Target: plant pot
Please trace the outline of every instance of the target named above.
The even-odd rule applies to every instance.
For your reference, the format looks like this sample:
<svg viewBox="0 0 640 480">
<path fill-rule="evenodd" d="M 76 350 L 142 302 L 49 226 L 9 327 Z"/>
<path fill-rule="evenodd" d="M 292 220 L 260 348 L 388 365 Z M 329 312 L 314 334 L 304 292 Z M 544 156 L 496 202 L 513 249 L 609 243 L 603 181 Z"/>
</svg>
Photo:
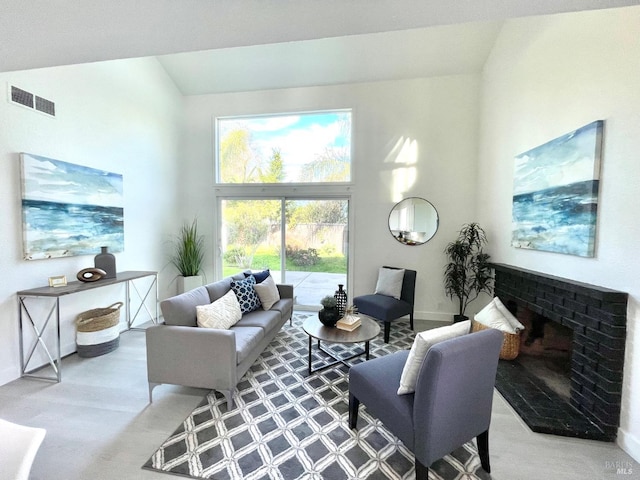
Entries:
<svg viewBox="0 0 640 480">
<path fill-rule="evenodd" d="M 468 316 L 464 315 L 455 315 L 453 316 L 454 320 L 454 323 L 456 323 L 468 320 L 469 318 Z"/>
<path fill-rule="evenodd" d="M 322 324 L 328 327 L 335 327 L 336 324 L 340 317 L 339 312 L 337 308 L 323 308 L 318 312 L 318 316 Z"/>
<path fill-rule="evenodd" d="M 202 276 L 198 275 L 199 276 L 190 276 L 186 277 L 182 276 L 178 276 L 177 285 L 178 283 L 178 293 L 180 294 L 194 289 L 198 287 L 202 286 Z"/>
</svg>

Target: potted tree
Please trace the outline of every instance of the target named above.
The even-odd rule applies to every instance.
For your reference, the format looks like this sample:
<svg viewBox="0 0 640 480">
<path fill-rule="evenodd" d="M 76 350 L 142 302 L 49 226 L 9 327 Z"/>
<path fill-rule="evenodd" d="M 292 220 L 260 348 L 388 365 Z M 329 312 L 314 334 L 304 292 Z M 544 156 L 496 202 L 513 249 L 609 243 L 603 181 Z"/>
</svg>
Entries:
<svg viewBox="0 0 640 480">
<path fill-rule="evenodd" d="M 444 277 L 445 291 L 450 298 L 458 300 L 458 314 L 454 315 L 454 322 L 466 320 L 465 311 L 470 302 L 476 299 L 481 292 L 492 294 L 492 276 L 489 261 L 490 255 L 483 252 L 483 247 L 487 242 L 486 234 L 479 224 L 475 223 L 465 224 L 460 231 L 456 240 L 448 244 L 444 252 L 447 256 L 448 262 L 445 267 Z"/>
<path fill-rule="evenodd" d="M 175 242 L 175 249 L 171 261 L 178 270 L 180 274 L 178 278 L 178 287 L 179 293 L 183 293 L 197 287 L 202 285 L 202 278 L 201 274 L 204 255 L 204 240 L 202 236 L 198 234 L 197 220 L 196 219 L 190 224 L 184 224 Z"/>
</svg>

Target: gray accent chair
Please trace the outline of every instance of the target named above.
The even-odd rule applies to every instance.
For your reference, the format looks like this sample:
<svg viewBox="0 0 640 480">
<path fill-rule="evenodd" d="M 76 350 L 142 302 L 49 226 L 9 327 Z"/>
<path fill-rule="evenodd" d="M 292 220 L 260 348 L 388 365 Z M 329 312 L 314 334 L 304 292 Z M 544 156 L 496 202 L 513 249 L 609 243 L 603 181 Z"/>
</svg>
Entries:
<svg viewBox="0 0 640 480">
<path fill-rule="evenodd" d="M 376 417 L 415 454 L 416 480 L 427 480 L 429 468 L 431 464 L 476 437 L 482 468 L 490 474 L 488 437 L 495 381 L 499 354 L 503 341 L 503 333 L 497 330 L 491 329 L 465 335 L 435 344 L 429 350 L 421 366 L 414 394 L 397 395 L 403 367 L 409 354 L 406 350 L 355 365 L 349 371 L 349 427 L 356 429 L 360 401 L 366 406 L 368 413 Z"/>
<path fill-rule="evenodd" d="M 352 300 L 359 312 L 384 322 L 384 342 L 389 343 L 391 322 L 408 315 L 410 319 L 410 327 L 413 331 L 414 325 L 414 317 L 415 285 L 417 272 L 414 270 L 405 269 L 401 294 L 399 300 L 390 296 L 378 294 L 369 294 L 356 297 Z M 397 269 L 397 267 L 386 266 L 383 268 Z"/>
</svg>

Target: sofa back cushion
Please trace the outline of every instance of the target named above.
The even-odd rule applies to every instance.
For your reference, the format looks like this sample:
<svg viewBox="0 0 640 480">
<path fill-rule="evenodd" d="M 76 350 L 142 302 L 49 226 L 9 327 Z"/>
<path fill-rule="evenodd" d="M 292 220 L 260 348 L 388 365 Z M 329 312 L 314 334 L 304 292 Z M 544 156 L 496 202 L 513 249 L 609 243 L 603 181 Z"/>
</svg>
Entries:
<svg viewBox="0 0 640 480">
<path fill-rule="evenodd" d="M 160 304 L 164 319 L 166 325 L 189 326 L 197 326 L 196 306 L 201 305 L 205 305 L 211 303 L 210 297 L 206 287 L 199 287 L 182 294 L 163 300 Z"/>
<path fill-rule="evenodd" d="M 228 293 L 231 287 L 231 277 L 226 277 L 221 280 L 208 284 L 205 287 L 208 292 L 209 297 L 209 301 L 207 303 L 213 302 L 221 298 Z"/>
</svg>

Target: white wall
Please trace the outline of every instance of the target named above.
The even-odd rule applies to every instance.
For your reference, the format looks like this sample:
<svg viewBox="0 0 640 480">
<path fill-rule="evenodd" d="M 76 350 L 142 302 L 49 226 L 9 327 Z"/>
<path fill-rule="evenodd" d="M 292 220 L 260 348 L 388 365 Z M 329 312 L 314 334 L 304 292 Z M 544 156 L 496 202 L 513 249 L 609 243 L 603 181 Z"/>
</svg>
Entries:
<svg viewBox="0 0 640 480">
<path fill-rule="evenodd" d="M 175 228 L 177 194 L 175 181 L 182 129 L 182 97 L 155 59 L 121 61 L 0 74 L 0 89 L 12 84 L 56 102 L 56 119 L 7 102 L 4 97 L 0 102 L 0 265 L 0 385 L 19 377 L 18 307 L 15 291 L 45 286 L 49 276 L 65 275 L 70 282 L 79 270 L 93 265 L 93 256 L 27 261 L 22 259 L 21 199 L 19 153 L 25 152 L 123 174 L 124 181 L 125 251 L 116 255 L 118 270 L 162 270 L 167 263 L 166 238 Z M 63 354 L 75 350 L 73 321 L 76 314 L 90 308 L 105 307 L 122 298 L 123 287 L 108 287 L 61 299 Z M 160 277 L 161 295 L 165 294 L 174 274 L 169 268 Z"/>
<path fill-rule="evenodd" d="M 218 116 L 287 112 L 342 108 L 353 108 L 354 185 L 351 189 L 355 222 L 351 227 L 355 249 L 354 284 L 348 288 L 350 296 L 374 291 L 378 266 L 385 264 L 417 269 L 416 317 L 450 321 L 455 308 L 444 294 L 442 284 L 443 250 L 463 223 L 473 221 L 475 190 L 479 96 L 479 76 L 454 76 L 439 78 L 212 95 L 186 97 L 185 178 L 181 179 L 189 189 L 186 210 L 197 214 L 209 241 L 213 241 L 215 211 L 213 184 L 213 119 Z M 424 245 L 411 247 L 397 243 L 388 230 L 388 215 L 395 202 L 409 196 L 422 196 L 433 203 L 440 215 L 440 227 L 434 238 Z"/>
<path fill-rule="evenodd" d="M 626 353 L 621 424 L 617 442 L 640 462 L 640 278 L 640 258 L 637 253 L 640 223 L 637 211 L 640 171 L 640 6 L 623 9 L 513 20 L 507 22 L 485 67 L 483 79 L 480 161 L 478 189 L 479 217 L 493 239 L 491 251 L 495 261 L 619 290 L 629 293 Z M 586 124 L 599 119 L 605 120 L 604 149 L 601 177 L 596 257 L 591 259 L 511 248 L 510 244 L 513 165 L 514 156 Z"/>
</svg>

